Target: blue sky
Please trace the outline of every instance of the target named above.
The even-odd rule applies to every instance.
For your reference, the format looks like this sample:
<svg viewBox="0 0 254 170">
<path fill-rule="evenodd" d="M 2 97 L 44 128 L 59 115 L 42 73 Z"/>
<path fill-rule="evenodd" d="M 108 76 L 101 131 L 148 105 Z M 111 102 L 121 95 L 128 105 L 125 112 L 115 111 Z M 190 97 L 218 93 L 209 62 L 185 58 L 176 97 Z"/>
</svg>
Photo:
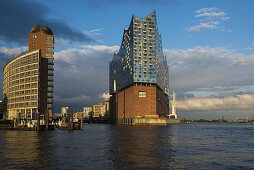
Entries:
<svg viewBox="0 0 254 170">
<path fill-rule="evenodd" d="M 114 45 L 118 45 L 121 41 L 122 30 L 129 26 L 131 15 L 134 14 L 139 17 L 144 17 L 150 13 L 154 9 L 156 9 L 159 29 L 163 37 L 163 44 L 164 48 L 188 48 L 198 46 L 210 45 L 211 46 L 225 46 L 231 48 L 244 48 L 253 42 L 249 36 L 253 31 L 253 22 L 251 22 L 254 13 L 252 9 L 254 2 L 250 0 L 243 1 L 237 0 L 231 1 L 233 0 L 211 0 L 207 1 L 201 0 L 186 1 L 182 0 L 170 1 L 160 1 L 157 3 L 144 3 L 145 1 L 136 2 L 131 0 L 126 3 L 115 1 L 104 1 L 101 7 L 95 7 L 96 3 L 80 0 L 76 0 L 75 3 L 68 1 L 47 1 L 38 1 L 49 7 L 53 10 L 49 17 L 63 19 L 65 22 L 81 31 L 85 30 L 89 31 L 90 30 L 102 29 L 101 34 L 97 39 L 104 42 L 101 44 Z M 230 19 L 221 22 L 217 29 L 207 30 L 196 32 L 190 32 L 185 30 L 185 28 L 198 24 L 200 19 L 195 17 L 195 11 L 204 8 L 210 8 L 215 7 L 226 13 Z"/>
<path fill-rule="evenodd" d="M 145 17 L 155 9 L 157 16 L 157 24 L 162 37 L 162 41 L 165 55 L 167 55 L 170 74 L 170 91 L 175 90 L 178 101 L 177 105 L 179 116 L 191 119 L 206 118 L 217 119 L 222 117 L 235 119 L 249 117 L 254 113 L 254 56 L 253 52 L 254 48 L 254 23 L 252 22 L 254 15 L 253 7 L 254 1 L 250 0 L 144 0 L 127 0 L 123 1 L 111 0 L 77 0 L 73 1 L 63 0 L 14 0 L 10 1 L 2 0 L 0 4 L 0 20 L 1 24 L 0 33 L 0 64 L 1 68 L 11 59 L 27 49 L 28 39 L 28 34 L 33 25 L 44 24 L 51 27 L 55 36 L 55 71 L 54 112 L 60 112 L 60 107 L 67 106 L 79 111 L 83 106 L 99 103 L 108 92 L 108 63 L 112 58 L 114 52 L 118 50 L 122 40 L 123 29 L 128 27 L 133 13 L 138 17 Z"/>
</svg>

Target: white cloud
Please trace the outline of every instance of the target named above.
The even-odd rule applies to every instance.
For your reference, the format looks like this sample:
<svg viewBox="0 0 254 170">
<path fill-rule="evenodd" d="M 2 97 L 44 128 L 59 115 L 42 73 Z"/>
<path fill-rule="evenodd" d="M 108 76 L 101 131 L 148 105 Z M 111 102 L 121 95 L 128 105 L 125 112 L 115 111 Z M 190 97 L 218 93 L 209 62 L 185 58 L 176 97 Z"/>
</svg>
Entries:
<svg viewBox="0 0 254 170">
<path fill-rule="evenodd" d="M 164 53 L 167 57 L 169 66 L 170 76 L 170 88 L 175 90 L 179 95 L 183 97 L 187 94 L 199 95 L 202 91 L 202 95 L 212 95 L 220 92 L 222 88 L 227 89 L 234 87 L 236 92 L 247 91 L 243 87 L 251 86 L 254 85 L 254 75 L 252 74 L 254 71 L 254 54 L 245 55 L 234 50 L 231 50 L 220 47 L 213 48 L 209 47 L 203 47 L 199 46 L 194 48 L 184 49 L 164 50 Z M 208 88 L 213 89 L 212 93 L 204 93 L 207 91 L 201 89 Z"/>
<path fill-rule="evenodd" d="M 229 20 L 230 18 L 226 13 L 218 8 L 212 7 L 210 8 L 203 8 L 195 11 L 196 15 L 195 16 L 196 18 L 200 18 L 198 21 L 199 23 L 190 27 L 185 28 L 185 30 L 190 31 L 199 32 L 205 30 L 209 30 L 218 28 L 222 21 Z M 224 30 L 223 28 L 222 30 Z"/>
<path fill-rule="evenodd" d="M 105 55 L 112 55 L 113 57 L 114 52 L 118 50 L 119 48 L 119 46 L 114 46 L 96 45 L 85 45 L 81 46 L 78 46 L 81 48 L 71 48 L 64 50 L 55 53 L 55 60 L 60 60 L 64 61 L 69 64 L 73 65 L 74 64 L 81 64 L 81 61 L 87 62 L 84 60 L 94 59 L 92 60 L 97 59 L 99 60 L 99 58 L 104 56 Z"/>
<path fill-rule="evenodd" d="M 231 97 L 220 98 L 210 97 L 199 97 L 187 99 L 177 100 L 176 103 L 178 109 L 181 110 L 195 111 L 195 110 L 199 111 L 204 110 L 202 111 L 211 110 L 231 110 L 235 109 L 239 110 L 243 110 L 248 109 L 246 110 L 254 109 L 254 95 L 252 94 L 241 94 L 243 95 L 238 95 Z"/>
<path fill-rule="evenodd" d="M 119 46 L 113 46 L 99 45 L 83 45 L 85 46 L 81 46 L 87 49 L 89 49 L 100 52 L 108 52 L 112 53 L 113 56 L 113 53 L 117 51 L 118 49 L 119 51 Z"/>
<path fill-rule="evenodd" d="M 14 57 L 27 50 L 28 50 L 26 46 L 21 47 L 17 48 L 11 48 L 3 47 L 4 46 L 0 47 L 0 53 L 5 54 L 3 55 Z"/>
<path fill-rule="evenodd" d="M 205 23 L 201 23 L 197 25 L 192 26 L 188 28 L 185 29 L 188 31 L 192 31 L 199 32 L 204 29 L 214 29 L 218 27 L 216 26 L 220 23 L 218 22 L 207 22 Z"/>
<path fill-rule="evenodd" d="M 209 8 L 203 8 L 195 11 L 196 15 L 194 16 L 199 17 L 223 17 L 227 15 L 226 13 L 217 8 L 213 7 Z"/>
<path fill-rule="evenodd" d="M 55 69 L 55 90 L 54 92 L 57 97 L 55 99 L 55 104 L 59 106 L 68 106 L 73 105 L 73 107 L 95 104 L 101 101 L 101 97 L 107 97 L 108 85 L 109 80 L 108 79 L 109 73 L 108 71 L 109 63 L 111 60 L 115 51 L 119 49 L 119 46 L 92 45 L 83 45 L 81 46 L 77 46 L 77 48 L 71 48 L 60 51 L 55 53 Z"/>
<path fill-rule="evenodd" d="M 99 29 L 97 29 L 86 31 L 88 30 L 84 30 L 83 32 L 85 35 L 92 36 L 96 36 L 101 35 L 101 31 L 102 31 L 105 29 L 103 28 Z"/>
<path fill-rule="evenodd" d="M 102 99 L 107 100 L 109 99 L 111 95 L 110 94 L 106 92 L 107 93 L 102 93 L 100 96 L 100 98 L 104 98 Z"/>
</svg>

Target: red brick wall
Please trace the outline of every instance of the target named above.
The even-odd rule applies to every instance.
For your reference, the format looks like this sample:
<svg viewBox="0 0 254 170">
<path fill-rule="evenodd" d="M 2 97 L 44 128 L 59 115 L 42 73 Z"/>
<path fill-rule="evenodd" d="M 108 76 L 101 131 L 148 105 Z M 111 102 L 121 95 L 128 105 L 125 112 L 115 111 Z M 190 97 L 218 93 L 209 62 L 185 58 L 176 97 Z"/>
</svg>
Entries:
<svg viewBox="0 0 254 170">
<path fill-rule="evenodd" d="M 137 116 L 155 115 L 166 116 L 169 112 L 169 101 L 167 95 L 166 95 L 156 86 L 155 85 L 151 86 L 137 86 L 133 85 L 121 91 L 116 94 L 113 94 L 110 100 L 110 113 L 112 116 L 113 120 L 125 118 L 131 118 Z M 142 91 L 146 92 L 146 97 L 139 97 L 139 91 Z"/>
<path fill-rule="evenodd" d="M 44 34 L 34 33 L 29 33 L 29 51 L 33 51 L 32 48 L 32 47 L 36 47 L 37 49 L 41 49 L 41 53 L 43 58 L 46 58 L 46 37 L 52 37 L 52 38 L 55 36 L 51 35 Z M 33 45 L 32 42 L 35 41 L 37 42 L 36 45 Z M 37 36 L 37 38 L 36 39 L 31 37 L 33 36 Z"/>
<path fill-rule="evenodd" d="M 156 90 L 156 102 L 157 100 L 156 108 L 156 112 L 159 116 L 160 114 L 160 117 L 164 117 L 168 115 L 169 113 L 169 99 L 167 95 L 162 91 L 158 88 Z"/>
</svg>

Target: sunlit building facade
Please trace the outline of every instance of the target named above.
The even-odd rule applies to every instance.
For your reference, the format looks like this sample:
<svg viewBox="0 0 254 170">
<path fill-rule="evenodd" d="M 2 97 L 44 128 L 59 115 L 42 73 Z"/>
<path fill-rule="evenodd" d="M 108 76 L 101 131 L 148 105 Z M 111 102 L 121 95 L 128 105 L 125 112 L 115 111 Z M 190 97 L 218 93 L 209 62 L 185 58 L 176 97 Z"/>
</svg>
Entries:
<svg viewBox="0 0 254 170">
<path fill-rule="evenodd" d="M 53 106 L 53 78 L 54 72 L 53 74 L 54 68 L 53 69 L 54 63 L 54 38 L 52 30 L 48 27 L 43 25 L 37 25 L 33 27 L 32 28 L 29 34 L 29 51 L 34 51 L 32 50 L 40 49 L 41 51 L 41 71 L 40 84 L 41 88 L 40 95 L 42 99 L 40 102 L 41 102 L 42 108 L 43 108 L 47 109 L 41 111 L 44 112 L 48 111 L 50 119 L 52 118 Z"/>
<path fill-rule="evenodd" d="M 110 100 L 110 111 L 115 119 L 129 118 L 137 116 L 146 116 L 151 115 L 166 116 L 169 112 L 169 102 L 168 98 L 169 92 L 168 68 L 166 58 L 163 54 L 161 36 L 158 30 L 155 10 L 151 14 L 144 18 L 139 18 L 133 15 L 129 28 L 124 30 L 122 42 L 119 52 L 114 54 L 113 58 L 109 66 L 109 91 L 112 96 Z"/>
<path fill-rule="evenodd" d="M 3 93 L 3 98 L 6 102 L 7 107 L 6 112 L 6 120 L 13 120 L 17 118 L 23 118 L 29 120 L 33 120 L 37 119 L 36 113 L 40 113 L 42 115 L 49 112 L 49 120 L 52 120 L 53 91 L 53 49 L 54 39 L 53 34 L 50 28 L 40 25 L 36 25 L 38 26 L 34 26 L 29 34 L 29 52 L 20 55 L 14 58 L 5 65 L 3 70 L 4 74 Z"/>
</svg>

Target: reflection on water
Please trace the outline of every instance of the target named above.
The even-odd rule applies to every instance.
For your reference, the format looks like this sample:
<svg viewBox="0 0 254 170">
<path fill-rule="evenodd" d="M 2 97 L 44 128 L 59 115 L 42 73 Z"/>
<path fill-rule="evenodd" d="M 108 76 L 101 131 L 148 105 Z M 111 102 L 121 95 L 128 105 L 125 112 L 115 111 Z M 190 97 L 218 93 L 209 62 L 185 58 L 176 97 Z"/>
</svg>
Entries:
<svg viewBox="0 0 254 170">
<path fill-rule="evenodd" d="M 254 151 L 254 126 L 249 124 L 211 123 L 198 123 L 194 124 L 182 124 L 164 127 L 159 127 L 153 126 L 149 127 L 143 126 L 119 126 L 99 124 L 90 124 L 85 126 L 83 131 L 63 131 L 57 130 L 48 132 L 16 131 L 0 131 L 0 169 L 98 169 L 149 168 L 196 169 L 251 169 L 254 165 L 253 155 Z"/>
<path fill-rule="evenodd" d="M 46 166 L 44 165 L 50 165 L 53 161 L 51 155 L 53 151 L 53 149 L 50 143 L 50 137 L 51 139 L 50 133 L 44 132 L 39 133 L 35 132 L 25 131 L 2 131 L 1 134 L 1 139 L 2 139 L 0 144 L 1 156 L 1 166 L 15 169 L 19 168 L 23 169 L 24 168 L 41 168 Z"/>
<path fill-rule="evenodd" d="M 148 127 L 122 126 L 118 126 L 118 127 L 114 134 L 110 135 L 112 140 L 110 145 L 110 149 L 108 153 L 108 158 L 114 162 L 114 168 L 118 169 L 121 168 L 132 168 L 151 167 L 149 168 L 156 167 L 168 167 L 173 161 L 174 151 L 172 141 L 173 136 L 171 127 Z"/>
</svg>

